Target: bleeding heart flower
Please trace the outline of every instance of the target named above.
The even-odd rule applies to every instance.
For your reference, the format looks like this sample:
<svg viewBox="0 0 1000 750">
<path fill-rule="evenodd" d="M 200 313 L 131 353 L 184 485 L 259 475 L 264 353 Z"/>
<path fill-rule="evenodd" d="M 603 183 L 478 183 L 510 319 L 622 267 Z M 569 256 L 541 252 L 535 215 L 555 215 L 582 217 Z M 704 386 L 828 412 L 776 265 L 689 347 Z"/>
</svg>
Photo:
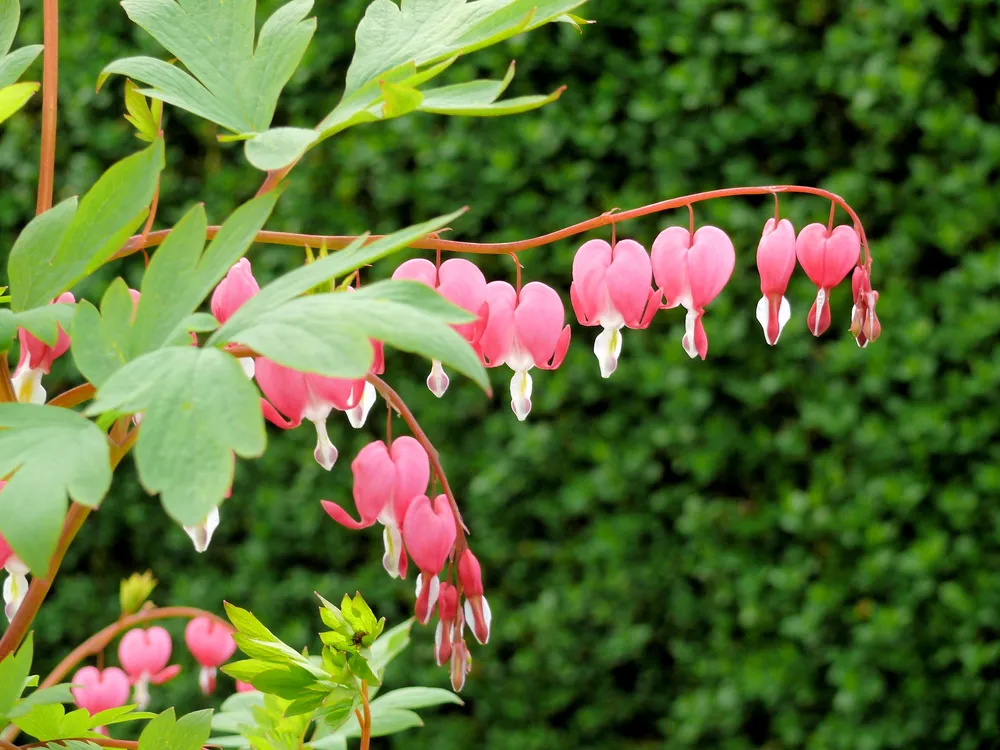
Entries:
<svg viewBox="0 0 1000 750">
<path fill-rule="evenodd" d="M 250 261 L 242 257 L 237 263 L 232 266 L 226 276 L 217 286 L 212 295 L 210 305 L 212 314 L 222 326 L 243 304 L 259 292 L 260 288 L 252 272 Z M 249 358 L 242 358 L 238 361 L 250 379 L 254 377 L 254 361 Z"/>
<path fill-rule="evenodd" d="M 489 641 L 491 621 L 491 611 L 483 589 L 481 568 L 477 559 L 468 547 L 463 553 L 459 561 L 458 570 L 464 593 L 466 598 L 465 605 L 465 618 L 471 624 L 472 632 L 479 643 L 484 645 Z"/>
<path fill-rule="evenodd" d="M 20 350 L 19 362 L 12 377 L 13 388 L 19 402 L 26 403 L 44 404 L 46 400 L 46 391 L 41 385 L 42 376 L 49 374 L 53 363 L 68 350 L 70 343 L 69 335 L 59 325 L 56 345 L 50 347 L 23 328 L 18 331 Z M 75 297 L 71 292 L 64 292 L 51 304 L 75 304 Z"/>
<path fill-rule="evenodd" d="M 829 304 L 829 292 L 843 280 L 857 263 L 860 253 L 860 240 L 855 230 L 847 225 L 836 226 L 831 233 L 824 224 L 812 223 L 801 229 L 796 241 L 796 252 L 799 263 L 810 279 L 818 288 L 817 297 L 809 313 L 809 327 L 814 336 L 820 336 L 828 329 L 831 319 Z"/>
<path fill-rule="evenodd" d="M 78 670 L 70 682 L 75 686 L 70 689 L 77 705 L 93 716 L 103 711 L 123 706 L 128 702 L 130 691 L 130 682 L 125 672 L 116 667 L 109 667 L 102 671 L 92 666 L 87 666 Z"/>
<path fill-rule="evenodd" d="M 487 283 L 483 274 L 475 264 L 463 259 L 449 259 L 438 268 L 427 259 L 418 258 L 403 262 L 392 275 L 393 280 L 410 280 L 422 283 L 434 289 L 447 300 L 478 317 L 474 322 L 451 326 L 472 345 L 476 346 L 486 326 L 489 314 L 486 298 Z M 449 388 L 450 381 L 440 362 L 434 359 L 431 372 L 427 379 L 427 387 L 440 399 Z"/>
<path fill-rule="evenodd" d="M 681 342 L 689 357 L 700 356 L 704 361 L 708 350 L 708 341 L 702 320 L 707 305 L 718 296 L 730 279 L 735 263 L 735 252 L 731 241 L 723 231 L 713 226 L 703 226 L 692 235 L 686 228 L 672 226 L 660 233 L 654 242 L 651 255 L 654 277 L 666 301 L 667 310 L 681 304 L 687 311 L 684 335 Z"/>
<path fill-rule="evenodd" d="M 659 306 L 658 296 L 651 287 L 652 269 L 649 255 L 639 243 L 629 240 L 618 242 L 614 247 L 602 240 L 592 240 L 583 244 L 577 252 L 573 264 L 573 280 L 570 291 L 572 304 L 578 320 L 583 325 L 604 327 L 595 342 L 594 351 L 598 359 L 602 377 L 608 378 L 616 369 L 622 345 L 621 328 L 644 329 L 649 325 Z"/>
<path fill-rule="evenodd" d="M 338 454 L 327 432 L 327 418 L 333 409 L 347 411 L 357 405 L 362 394 L 354 394 L 354 381 L 304 373 L 281 366 L 271 360 L 262 357 L 255 359 L 256 381 L 267 400 L 262 400 L 262 409 L 265 417 L 281 429 L 292 429 L 299 426 L 304 418 L 314 424 L 317 434 L 317 443 L 314 455 L 317 462 L 327 470 L 332 469 Z M 288 419 L 284 419 L 281 414 L 286 415 Z"/>
<path fill-rule="evenodd" d="M 881 328 L 875 309 L 879 296 L 878 292 L 873 290 L 870 283 L 870 273 L 865 267 L 859 266 L 854 269 L 852 280 L 852 285 L 854 300 L 854 306 L 852 310 L 852 319 L 851 332 L 855 337 L 859 347 L 866 348 L 869 342 L 874 342 L 880 336 Z"/>
<path fill-rule="evenodd" d="M 383 534 L 385 549 L 383 564 L 390 576 L 406 578 L 407 558 L 402 539 L 401 524 L 412 501 L 425 492 L 430 478 L 429 458 L 420 443 L 410 436 L 397 438 L 389 448 L 381 441 L 374 441 L 361 450 L 351 466 L 354 477 L 353 496 L 361 521 L 354 521 L 343 508 L 329 501 L 322 501 L 322 505 L 331 518 L 347 528 L 357 529 L 369 527 L 378 521 L 385 527 Z"/>
<path fill-rule="evenodd" d="M 237 680 L 236 683 L 236 688 L 237 692 L 241 693 L 246 692 L 252 692 L 256 690 L 251 684 Z"/>
<path fill-rule="evenodd" d="M 567 324 L 564 328 L 565 316 L 563 304 L 557 292 L 541 282 L 531 282 L 524 286 L 518 295 L 510 284 L 498 281 L 487 284 L 487 300 L 490 312 L 488 322 L 480 340 L 481 353 L 487 367 L 496 367 L 506 364 L 514 371 L 510 386 L 512 410 L 520 421 L 526 420 L 531 408 L 532 381 L 528 371 L 536 366 L 542 369 L 551 370 L 558 368 L 564 359 L 570 342 L 571 331 Z"/>
<path fill-rule="evenodd" d="M 189 621 L 185 630 L 185 640 L 188 648 L 201 667 L 199 675 L 199 686 L 205 695 L 211 694 L 216 687 L 217 668 L 227 661 L 236 650 L 236 644 L 233 638 L 233 628 L 222 622 L 207 616 L 199 616 Z"/>
<path fill-rule="evenodd" d="M 451 653 L 450 670 L 450 676 L 452 687 L 455 692 L 460 692 L 464 687 L 466 676 L 471 670 L 472 662 L 472 658 L 465 641 L 461 636 L 453 644 Z"/>
<path fill-rule="evenodd" d="M 773 218 L 767 221 L 757 251 L 757 266 L 761 280 L 761 291 L 763 295 L 756 308 L 756 317 L 763 329 L 766 341 L 772 346 L 776 344 L 784 327 L 791 316 L 790 306 L 784 295 L 796 264 L 795 237 L 794 227 L 786 218 L 777 223 Z"/>
<path fill-rule="evenodd" d="M 403 523 L 403 538 L 408 552 L 420 571 L 416 584 L 416 600 L 415 613 L 419 622 L 424 625 L 429 622 L 438 598 L 440 582 L 438 577 L 454 545 L 457 535 L 456 521 L 446 496 L 442 494 L 434 498 L 433 505 L 427 495 L 421 495 L 412 500 Z"/>
<path fill-rule="evenodd" d="M 136 628 L 126 633 L 119 643 L 118 653 L 120 662 L 134 688 L 133 701 L 142 711 L 149 705 L 148 684 L 160 685 L 174 678 L 180 671 L 180 665 L 168 666 L 173 644 L 169 634 L 163 627 L 155 626 L 147 630 Z"/>
<path fill-rule="evenodd" d="M 452 583 L 442 582 L 440 586 L 437 604 L 439 621 L 435 633 L 435 660 L 438 665 L 442 666 L 449 661 L 452 651 L 452 643 L 456 633 L 461 615 L 458 605 L 458 591 Z"/>
</svg>

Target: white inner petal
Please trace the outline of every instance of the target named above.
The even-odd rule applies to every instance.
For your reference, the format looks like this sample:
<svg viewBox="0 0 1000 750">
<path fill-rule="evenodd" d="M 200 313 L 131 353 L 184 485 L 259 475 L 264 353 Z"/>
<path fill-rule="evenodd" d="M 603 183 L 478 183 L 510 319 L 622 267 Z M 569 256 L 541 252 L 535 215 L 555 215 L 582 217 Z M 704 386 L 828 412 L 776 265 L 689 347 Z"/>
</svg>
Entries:
<svg viewBox="0 0 1000 750">
<path fill-rule="evenodd" d="M 436 397 L 440 398 L 444 396 L 450 384 L 450 379 L 443 369 L 441 362 L 433 359 L 431 371 L 426 381 L 427 387 Z"/>
<path fill-rule="evenodd" d="M 348 419 L 353 428 L 358 429 L 364 426 L 370 411 L 377 399 L 377 392 L 374 386 L 366 380 L 361 397 L 357 405 L 347 411 Z"/>
<path fill-rule="evenodd" d="M 255 369 L 254 360 L 249 357 L 243 357 L 238 360 L 240 365 L 249 380 L 255 376 Z"/>
<path fill-rule="evenodd" d="M 698 353 L 695 341 L 695 326 L 698 316 L 696 312 L 688 309 L 685 321 L 685 333 L 682 339 L 682 345 L 686 353 L 692 358 L 698 357 Z"/>
<path fill-rule="evenodd" d="M 46 392 L 41 383 L 43 373 L 41 369 L 33 369 L 24 366 L 18 370 L 12 378 L 12 384 L 19 403 L 45 404 L 46 399 Z"/>
<path fill-rule="evenodd" d="M 206 517 L 200 524 L 193 526 L 183 526 L 184 530 L 192 540 L 195 550 L 200 553 L 205 552 L 209 546 L 214 532 L 218 528 L 220 521 L 220 515 L 218 507 L 212 509 Z"/>
<path fill-rule="evenodd" d="M 337 460 L 338 452 L 336 448 L 330 439 L 327 432 L 326 419 L 322 418 L 314 421 L 317 434 L 317 443 L 314 452 L 314 456 L 317 462 L 326 470 L 331 470 Z"/>
<path fill-rule="evenodd" d="M 595 340 L 594 352 L 598 360 L 602 377 L 607 379 L 616 370 L 622 346 L 622 336 L 620 330 L 620 326 L 616 328 L 606 326 L 602 332 Z"/>
<path fill-rule="evenodd" d="M 510 383 L 511 404 L 513 410 L 519 421 L 524 421 L 527 417 L 531 409 L 532 379 L 530 375 L 527 371 L 515 371 Z"/>
</svg>

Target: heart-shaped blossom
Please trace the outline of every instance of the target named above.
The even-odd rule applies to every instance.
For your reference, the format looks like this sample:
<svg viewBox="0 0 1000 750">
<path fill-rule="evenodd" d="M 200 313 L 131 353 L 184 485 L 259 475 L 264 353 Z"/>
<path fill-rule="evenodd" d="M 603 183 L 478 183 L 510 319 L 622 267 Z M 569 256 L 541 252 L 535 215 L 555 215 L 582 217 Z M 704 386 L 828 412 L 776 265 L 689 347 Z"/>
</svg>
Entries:
<svg viewBox="0 0 1000 750">
<path fill-rule="evenodd" d="M 704 226 L 693 233 L 683 227 L 671 227 L 660 233 L 654 242 L 651 254 L 654 278 L 663 295 L 667 309 L 682 306 L 686 309 L 685 332 L 682 339 L 683 348 L 690 357 L 701 357 L 704 361 L 708 350 L 708 341 L 702 320 L 706 306 L 718 296 L 729 281 L 735 265 L 735 253 L 732 242 L 722 230 L 712 226 Z"/>
<path fill-rule="evenodd" d="M 763 329 L 766 341 L 772 346 L 776 344 L 784 327 L 791 316 L 790 306 L 784 295 L 796 264 L 796 238 L 793 226 L 786 218 L 776 223 L 773 218 L 766 222 L 758 247 L 756 260 L 761 282 L 760 287 L 763 295 L 756 308 L 756 317 Z"/>
<path fill-rule="evenodd" d="M 402 539 L 401 523 L 412 501 L 425 493 L 430 477 L 430 465 L 427 453 L 417 440 L 407 435 L 393 441 L 390 448 L 382 441 L 374 441 L 363 448 L 352 463 L 354 501 L 361 520 L 356 522 L 343 508 L 329 501 L 322 501 L 322 505 L 331 518 L 347 528 L 357 529 L 366 528 L 379 521 L 385 528 L 383 534 L 385 549 L 383 564 L 390 576 L 406 578 L 407 558 Z"/>
<path fill-rule="evenodd" d="M 572 305 L 579 322 L 587 326 L 602 326 L 604 330 L 597 338 L 594 349 L 603 377 L 608 378 L 616 369 L 622 346 L 621 328 L 642 329 L 648 327 L 659 306 L 658 297 L 651 286 L 652 268 L 649 255 L 639 243 L 631 240 L 619 241 L 614 247 L 602 240 L 592 240 L 581 245 L 574 258 L 570 293 Z"/>
<path fill-rule="evenodd" d="M 487 284 L 484 276 L 476 265 L 465 259 L 448 259 L 438 268 L 427 259 L 418 258 L 403 262 L 392 275 L 393 280 L 410 280 L 420 282 L 434 289 L 446 299 L 478 318 L 473 322 L 451 326 L 475 348 L 488 321 L 489 309 L 486 299 Z M 439 398 L 443 397 L 449 386 L 450 381 L 440 362 L 433 359 L 431 372 L 426 381 L 429 389 Z"/>
<path fill-rule="evenodd" d="M 180 671 L 180 665 L 168 666 L 172 648 L 172 642 L 169 634 L 163 627 L 155 626 L 148 629 L 135 628 L 127 632 L 119 643 L 118 654 L 121 665 L 134 687 L 133 700 L 142 710 L 149 704 L 148 684 L 160 685 L 175 677 Z"/>
<path fill-rule="evenodd" d="M 476 640 L 481 644 L 485 644 L 489 641 L 491 622 L 491 610 L 484 593 L 480 563 L 468 547 L 460 558 L 458 566 L 459 576 L 466 599 L 465 604 L 465 618 L 469 623 Z"/>
<path fill-rule="evenodd" d="M 233 628 L 223 622 L 207 616 L 199 616 L 189 621 L 185 629 L 185 641 L 188 648 L 201 667 L 199 674 L 199 686 L 205 695 L 211 694 L 216 687 L 217 668 L 227 661 L 236 650 L 236 644 L 233 638 Z"/>
<path fill-rule="evenodd" d="M 526 419 L 531 409 L 532 380 L 529 371 L 534 367 L 549 370 L 558 368 L 564 359 L 569 345 L 571 332 L 565 321 L 564 306 L 557 292 L 543 283 L 531 282 L 524 286 L 519 295 L 509 283 L 496 281 L 487 285 L 487 300 L 490 312 L 488 322 L 480 340 L 481 353 L 486 367 L 496 367 L 506 364 L 514 371 L 510 386 L 512 408 L 519 421 Z"/>
<path fill-rule="evenodd" d="M 239 308 L 260 291 L 260 287 L 253 274 L 249 259 L 242 258 L 231 267 L 227 274 L 217 286 L 212 295 L 210 303 L 211 312 L 220 325 L 225 324 L 228 320 Z M 239 362 L 249 378 L 254 377 L 254 361 L 250 358 L 240 358 Z"/>
<path fill-rule="evenodd" d="M 338 454 L 328 435 L 326 422 L 332 410 L 347 411 L 357 405 L 361 397 L 355 381 L 328 377 L 297 371 L 280 365 L 267 358 L 260 357 L 255 360 L 256 380 L 265 397 L 262 403 L 263 415 L 275 425 L 283 429 L 292 429 L 299 426 L 304 419 L 313 422 L 317 435 L 317 443 L 314 453 L 315 460 L 327 470 L 332 469 Z"/>
<path fill-rule="evenodd" d="M 53 363 L 68 350 L 70 343 L 69 335 L 59 325 L 57 342 L 54 346 L 49 346 L 22 327 L 18 332 L 20 351 L 19 361 L 12 377 L 13 390 L 19 402 L 26 403 L 44 404 L 46 400 L 46 392 L 41 383 L 42 376 L 49 374 Z M 71 304 L 75 302 L 75 297 L 71 292 L 64 292 L 51 304 L 64 303 Z"/>
<path fill-rule="evenodd" d="M 809 278 L 818 288 L 817 297 L 810 310 L 808 320 L 810 331 L 816 336 L 822 335 L 829 327 L 831 320 L 829 301 L 829 292 L 846 278 L 856 264 L 860 254 L 860 240 L 854 228 L 846 225 L 839 225 L 830 232 L 824 224 L 814 223 L 802 228 L 796 240 L 796 252 L 799 263 Z"/>
<path fill-rule="evenodd" d="M 79 707 L 86 710 L 91 716 L 107 710 L 124 706 L 128 701 L 131 688 L 129 679 L 124 671 L 116 667 L 110 667 L 100 670 L 92 666 L 86 666 L 76 671 L 71 681 L 74 686 L 71 690 L 74 700 Z"/>
<path fill-rule="evenodd" d="M 426 625 L 433 613 L 438 596 L 440 582 L 438 577 L 454 545 L 457 535 L 456 521 L 447 497 L 441 493 L 432 502 L 425 494 L 412 499 L 405 516 L 402 533 L 407 551 L 420 571 L 416 584 L 416 598 L 415 613 L 419 622 Z"/>
</svg>

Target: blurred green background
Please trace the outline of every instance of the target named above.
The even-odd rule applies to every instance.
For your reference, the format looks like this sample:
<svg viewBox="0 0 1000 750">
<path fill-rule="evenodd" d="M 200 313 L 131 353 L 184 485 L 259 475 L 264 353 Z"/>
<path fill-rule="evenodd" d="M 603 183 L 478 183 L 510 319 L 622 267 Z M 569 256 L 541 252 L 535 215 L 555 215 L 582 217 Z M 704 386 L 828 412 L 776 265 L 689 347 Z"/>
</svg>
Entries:
<svg viewBox="0 0 1000 750">
<path fill-rule="evenodd" d="M 800 271 L 789 290 L 794 316 L 776 349 L 768 348 L 752 314 L 759 292 L 753 256 L 770 200 L 729 200 L 698 206 L 697 219 L 728 230 L 740 257 L 734 279 L 705 316 L 711 347 L 707 362 L 689 360 L 680 346 L 683 312 L 662 312 L 646 332 L 626 332 L 621 366 L 603 382 L 591 349 L 596 330 L 577 327 L 564 367 L 535 377 L 534 411 L 519 425 L 506 404 L 508 370 L 495 371 L 493 401 L 457 378 L 441 402 L 423 388 L 427 364 L 393 353 L 386 371 L 436 441 L 472 531 L 494 614 L 493 641 L 475 655 L 463 708 L 427 714 L 427 725 L 379 747 L 514 750 L 645 748 L 980 748 L 1000 746 L 1000 298 L 1000 21 L 994 0 L 602 0 L 583 8 L 597 26 L 548 27 L 461 60 L 446 77 L 501 76 L 511 58 L 518 60 L 513 96 L 570 86 L 558 104 L 515 118 L 450 120 L 425 114 L 349 131 L 318 148 L 296 169 L 270 228 L 333 233 L 388 230 L 469 204 L 472 210 L 453 226 L 456 239 L 507 240 L 540 234 L 605 211 L 729 185 L 799 183 L 834 189 L 858 209 L 871 240 L 883 338 L 861 351 L 848 332 L 850 288 L 833 292 L 834 326 L 821 341 L 808 334 L 804 318 L 815 290 Z M 46 665 L 117 615 L 118 579 L 150 567 L 162 581 L 156 601 L 220 609 L 222 598 L 251 608 L 278 634 L 299 647 L 313 643 L 319 623 L 312 591 L 332 597 L 357 589 L 391 622 L 409 615 L 413 585 L 384 576 L 378 533 L 343 531 L 321 513 L 320 498 L 350 503 L 350 459 L 383 425 L 381 409 L 360 433 L 336 417 L 331 431 L 343 458 L 329 475 L 312 462 L 310 429 L 273 435 L 264 460 L 242 464 L 211 550 L 202 556 L 137 486 L 129 463 L 70 554 L 35 635 Z M 57 197 L 82 192 L 113 161 L 140 147 L 123 119 L 122 81 L 93 91 L 99 68 L 119 56 L 162 53 L 112 0 L 63 3 Z M 218 145 L 213 126 L 171 109 L 167 122 L 168 164 L 158 226 L 167 226 L 198 200 L 218 222 L 261 181 L 236 147 Z M 279 107 L 276 124 L 313 125 L 337 100 L 366 0 L 318 0 L 319 32 Z M 4 253 L 34 208 L 38 101 L 0 135 L 0 237 Z M 432 633 L 425 631 L 389 674 L 391 685 L 447 685 L 447 673 L 432 666 Z M 524 253 L 525 277 L 547 280 L 567 295 L 577 240 Z M 202 706 L 190 657 L 180 654 L 186 674 L 155 694 L 153 708 Z M 250 257 L 262 280 L 303 261 L 298 250 L 257 246 Z M 660 228 L 687 220 L 680 211 L 621 225 L 619 233 L 649 246 Z M 781 209 L 798 226 L 827 219 L 828 204 L 811 197 L 788 197 Z M 20 44 L 41 39 L 39 0 L 25 1 Z M 68 356 L 46 384 L 51 393 L 70 385 Z M 481 263 L 491 277 L 513 279 L 510 261 Z M 135 283 L 142 265 L 108 269 Z"/>
</svg>

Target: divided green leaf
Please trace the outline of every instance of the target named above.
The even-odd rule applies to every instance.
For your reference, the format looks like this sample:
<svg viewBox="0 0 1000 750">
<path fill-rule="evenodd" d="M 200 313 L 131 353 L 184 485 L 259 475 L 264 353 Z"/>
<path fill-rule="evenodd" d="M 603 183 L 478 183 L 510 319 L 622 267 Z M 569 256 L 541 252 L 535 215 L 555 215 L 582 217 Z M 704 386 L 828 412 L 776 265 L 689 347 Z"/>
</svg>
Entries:
<svg viewBox="0 0 1000 750">
<path fill-rule="evenodd" d="M 0 477 L 14 472 L 4 488 L 0 508 L 0 532 L 36 575 L 44 575 L 56 546 L 70 498 L 91 508 L 97 507 L 109 489 L 111 480 L 110 457 L 107 436 L 91 422 L 76 412 L 56 407 L 27 404 L 0 404 Z"/>
<path fill-rule="evenodd" d="M 0 89 L 6 88 L 17 81 L 27 68 L 37 57 L 43 49 L 42 45 L 30 45 L 11 52 L 10 51 L 19 23 L 20 15 L 20 9 L 18 0 L 0 0 Z"/>
</svg>

